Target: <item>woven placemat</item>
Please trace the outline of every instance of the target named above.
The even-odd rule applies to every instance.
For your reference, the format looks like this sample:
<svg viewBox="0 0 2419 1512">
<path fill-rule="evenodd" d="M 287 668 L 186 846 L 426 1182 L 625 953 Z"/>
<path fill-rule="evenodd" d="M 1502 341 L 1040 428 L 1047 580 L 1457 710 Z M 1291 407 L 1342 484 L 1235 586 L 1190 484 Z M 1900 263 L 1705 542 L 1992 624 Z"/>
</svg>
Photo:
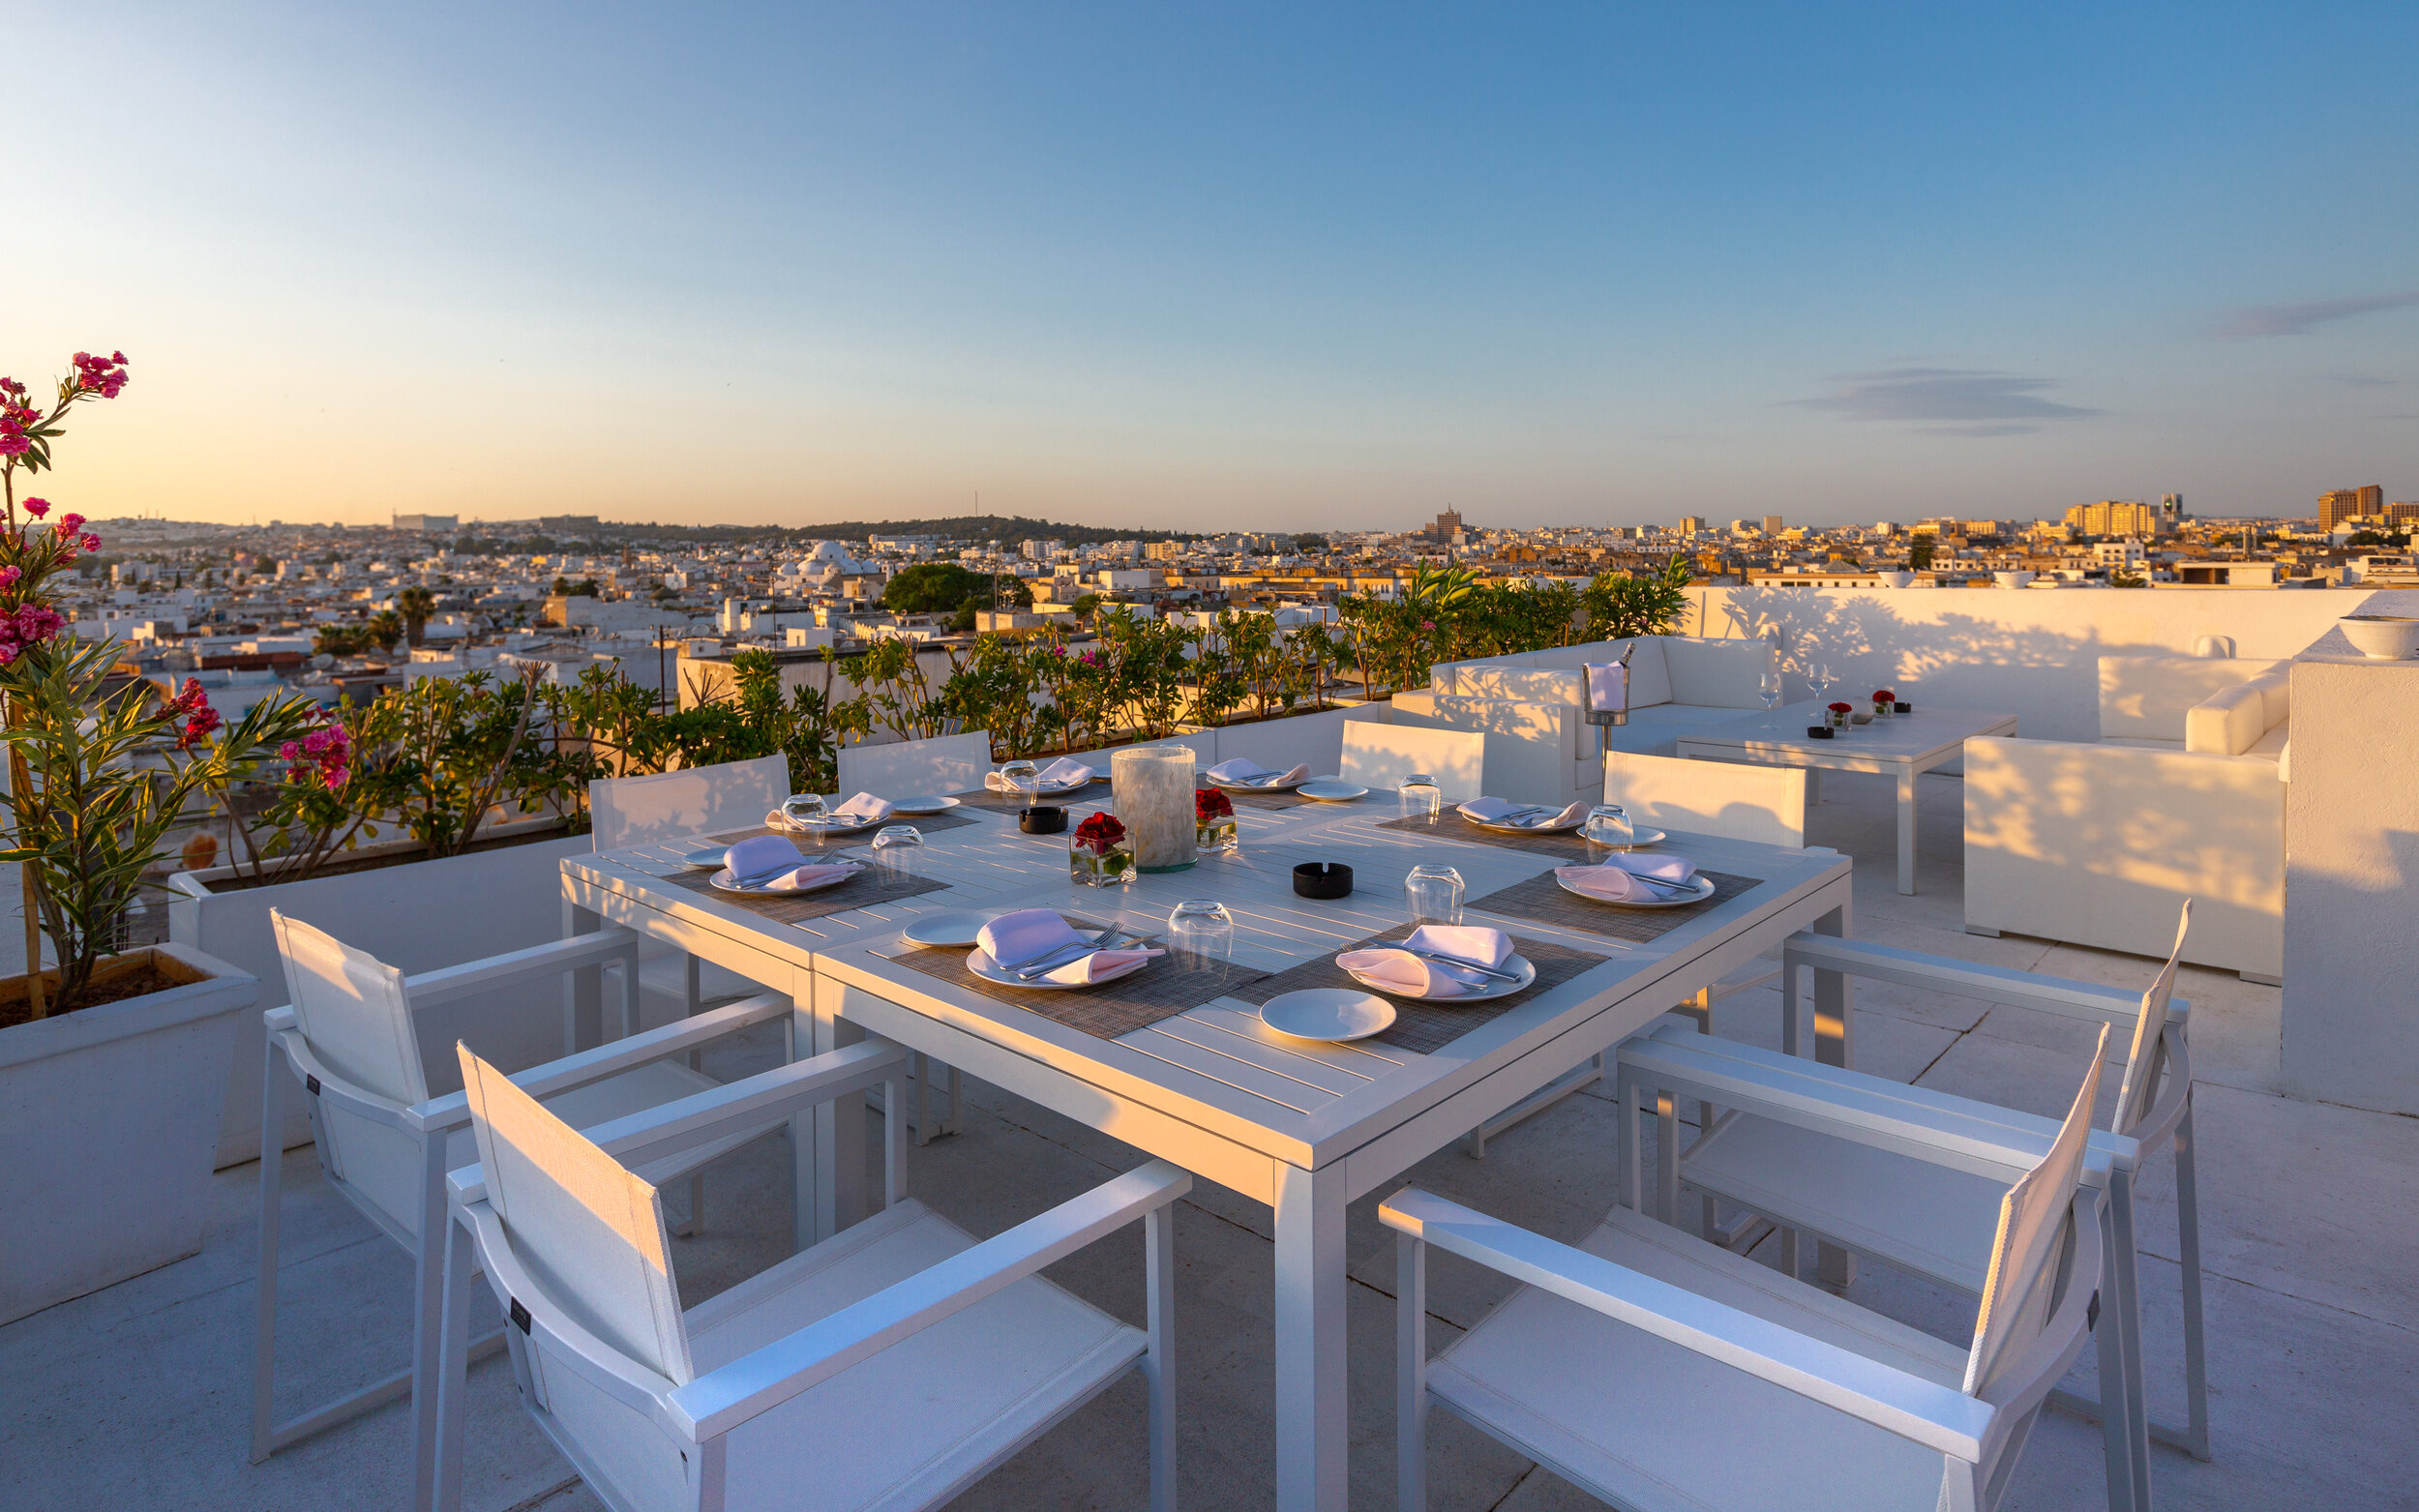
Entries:
<svg viewBox="0 0 2419 1512">
<path fill-rule="evenodd" d="M 1562 834 L 1515 834 L 1499 832 L 1473 824 L 1448 806 L 1433 825 L 1422 820 L 1398 818 L 1380 822 L 1374 827 L 1439 839 L 1532 852 L 1586 864 L 1601 855 L 1591 856 L 1588 843 L 1575 831 Z"/>
<path fill-rule="evenodd" d="M 713 888 L 708 879 L 716 874 L 702 870 L 687 871 L 662 878 L 672 885 L 731 903 L 777 922 L 795 924 L 845 911 L 945 890 L 950 883 L 927 877 L 889 878 L 868 865 L 858 875 L 834 886 L 808 893 L 753 895 L 726 893 Z"/>
<path fill-rule="evenodd" d="M 1650 942 L 1707 911 L 1762 884 L 1760 879 L 1709 871 L 1697 874 L 1716 882 L 1715 892 L 1703 901 L 1680 907 L 1640 909 L 1594 902 L 1562 889 L 1550 870 L 1466 904 L 1469 908 L 1640 943 Z"/>
<path fill-rule="evenodd" d="M 818 831 L 775 830 L 765 825 L 730 833 L 709 835 L 708 840 L 728 845 L 741 840 L 773 833 L 781 834 L 811 853 L 867 845 L 885 828 L 895 825 L 911 826 L 925 837 L 956 828 L 979 825 L 982 821 L 950 810 L 936 815 L 897 815 L 879 826 L 838 834 Z"/>
<path fill-rule="evenodd" d="M 1041 794 L 1031 801 L 1036 806 L 1065 806 L 1084 803 L 1102 804 L 1108 802 L 1112 787 L 1104 776 L 1080 788 Z M 965 805 L 1014 812 L 1030 805 L 1021 795 L 995 792 L 985 788 L 954 795 Z"/>
<path fill-rule="evenodd" d="M 1576 977 L 1608 958 L 1564 945 L 1513 935 L 1513 950 L 1536 966 L 1537 978 L 1531 986 L 1502 997 L 1476 1001 L 1449 999 L 1434 1001 L 1387 996 L 1396 1009 L 1396 1023 L 1371 1039 L 1392 1048 L 1422 1053 L 1431 1053 L 1541 993 Z M 1284 993 L 1316 989 L 1366 990 L 1334 963 L 1337 951 L 1301 963 L 1277 975 L 1262 977 L 1232 992 L 1233 996 L 1258 1006 Z M 1345 948 L 1359 949 L 1402 940 L 1418 926 L 1406 923 Z"/>
<path fill-rule="evenodd" d="M 1065 991 L 1018 990 L 987 981 L 969 970 L 971 951 L 952 948 L 910 948 L 891 960 L 940 980 L 986 997 L 1030 1011 L 1053 1022 L 1109 1041 L 1226 995 L 1239 995 L 1237 989 L 1261 980 L 1265 974 L 1231 963 L 1209 969 L 1187 969 L 1172 954 L 1154 959 L 1134 974 L 1094 987 Z M 1100 929 L 1097 921 L 1065 915 L 1078 929 Z M 1156 936 L 1145 935 L 1140 943 L 1163 945 Z"/>
</svg>

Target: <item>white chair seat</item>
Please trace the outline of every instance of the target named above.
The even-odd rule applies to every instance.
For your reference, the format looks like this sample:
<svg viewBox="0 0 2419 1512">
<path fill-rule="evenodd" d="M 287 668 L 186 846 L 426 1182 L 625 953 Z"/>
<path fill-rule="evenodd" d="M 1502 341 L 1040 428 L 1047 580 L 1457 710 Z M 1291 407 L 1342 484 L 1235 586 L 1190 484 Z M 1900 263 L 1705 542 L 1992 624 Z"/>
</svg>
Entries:
<svg viewBox="0 0 2419 1512">
<path fill-rule="evenodd" d="M 1525 1287 L 1428 1365 L 1427 1384 L 1434 1398 L 1604 1500 L 1640 1512 L 1707 1512 L 1714 1508 L 1863 1511 L 1896 1508 L 1933 1512 L 1942 1485 L 1942 1455 L 1541 1290 Z M 1578 1249 L 1955 1389 L 1966 1367 L 1966 1351 L 1787 1278 L 1631 1210 L 1618 1208 Z"/>
<path fill-rule="evenodd" d="M 1992 1246 L 2005 1182 L 1913 1160 L 1900 1154 L 1742 1112 L 1732 1112 L 1682 1155 L 1680 1178 L 1704 1193 L 1966 1291 L 1980 1293 Z M 2045 1134 L 2054 1134 L 2056 1126 L 2044 1119 Z"/>
<path fill-rule="evenodd" d="M 1118 1378 L 1147 1352 L 1148 1338 L 1038 1276 L 1029 1276 L 790 1400 L 733 1434 L 729 1505 L 826 1509 L 927 1506 L 948 1498 Z M 911 1198 L 685 1312 L 692 1357 L 700 1372 L 714 1370 L 973 1246 L 975 1239 Z"/>
</svg>

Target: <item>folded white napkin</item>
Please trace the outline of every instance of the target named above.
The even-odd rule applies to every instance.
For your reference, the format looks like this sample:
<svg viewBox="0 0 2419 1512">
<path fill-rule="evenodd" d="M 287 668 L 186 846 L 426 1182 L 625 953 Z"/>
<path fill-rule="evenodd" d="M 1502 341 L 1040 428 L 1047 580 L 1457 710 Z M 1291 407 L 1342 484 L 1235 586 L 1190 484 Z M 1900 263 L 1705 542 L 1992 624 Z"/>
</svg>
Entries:
<svg viewBox="0 0 2419 1512">
<path fill-rule="evenodd" d="M 1586 817 L 1591 806 L 1588 800 L 1575 801 L 1558 814 L 1534 813 L 1516 819 L 1507 819 L 1503 816 L 1514 809 L 1529 807 L 1491 797 L 1483 797 L 1458 805 L 1458 812 L 1468 818 L 1481 823 L 1508 824 L 1531 828 L 1545 828 L 1578 823 Z"/>
<path fill-rule="evenodd" d="M 877 823 L 890 816 L 893 812 L 893 804 L 868 792 L 858 792 L 844 803 L 828 811 L 830 816 L 866 824 Z"/>
<path fill-rule="evenodd" d="M 845 863 L 807 863 L 792 843 L 779 836 L 760 836 L 735 844 L 726 851 L 724 860 L 734 882 L 786 863 L 796 863 L 790 870 L 751 884 L 772 891 L 807 890 L 853 874 L 858 868 Z"/>
<path fill-rule="evenodd" d="M 1271 786 L 1301 782 L 1309 776 L 1306 764 L 1299 764 L 1281 773 L 1267 768 L 1248 758 L 1236 758 L 1210 768 L 1205 775 L 1214 784 L 1246 786 Z"/>
<path fill-rule="evenodd" d="M 1028 909 L 996 916 L 978 932 L 977 947 L 1005 969 L 1012 970 L 1084 939 L 1055 909 Z M 1088 983 L 1163 952 L 1150 948 L 1114 948 L 1082 956 L 1046 973 L 1049 981 L 1072 985 Z"/>
<path fill-rule="evenodd" d="M 1098 775 L 1092 767 L 1069 757 L 1060 757 L 1037 773 L 1042 789 L 1061 789 L 1084 785 Z M 994 771 L 986 774 L 985 785 L 990 791 L 1005 793 L 1015 790 L 1000 773 Z"/>
<path fill-rule="evenodd" d="M 1684 857 L 1615 854 L 1597 866 L 1557 868 L 1557 875 L 1566 886 L 1584 895 L 1609 902 L 1661 901 L 1671 896 L 1667 890 L 1647 886 L 1632 880 L 1633 875 L 1680 884 L 1693 879 L 1697 869 Z"/>
<path fill-rule="evenodd" d="M 1627 693 L 1627 667 L 1620 664 L 1585 664 L 1590 707 L 1593 712 L 1611 712 L 1624 710 L 1628 707 Z"/>
<path fill-rule="evenodd" d="M 1337 964 L 1378 986 L 1409 995 L 1436 998 L 1455 996 L 1473 989 L 1490 985 L 1491 979 L 1479 972 L 1427 961 L 1404 948 L 1384 946 L 1343 953 L 1337 957 Z M 1432 951 L 1499 967 L 1511 954 L 1511 941 L 1504 932 L 1490 928 L 1425 925 L 1414 931 L 1402 943 L 1407 948 Z"/>
</svg>

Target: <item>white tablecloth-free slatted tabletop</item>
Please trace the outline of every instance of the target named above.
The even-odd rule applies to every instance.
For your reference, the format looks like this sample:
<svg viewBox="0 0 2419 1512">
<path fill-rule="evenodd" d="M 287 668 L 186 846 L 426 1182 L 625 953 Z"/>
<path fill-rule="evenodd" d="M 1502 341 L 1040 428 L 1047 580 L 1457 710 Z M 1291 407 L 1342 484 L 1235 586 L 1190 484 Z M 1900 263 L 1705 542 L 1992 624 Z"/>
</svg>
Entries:
<svg viewBox="0 0 2419 1512">
<path fill-rule="evenodd" d="M 773 923 L 735 902 L 662 884 L 689 844 L 642 846 L 563 861 L 566 900 L 576 927 L 598 917 L 674 943 L 796 998 L 799 1029 L 821 1052 L 869 1030 L 910 1046 L 1273 1206 L 1277 1226 L 1279 1501 L 1284 1507 L 1341 1507 L 1345 1475 L 1342 1209 L 1486 1118 L 1513 1105 L 1805 927 L 1849 933 L 1849 861 L 1840 855 L 1679 835 L 1666 845 L 1710 869 L 1763 880 L 1646 944 L 1472 910 L 1469 920 L 1603 956 L 1604 961 L 1426 1054 L 1373 1044 L 1325 1046 L 1274 1034 L 1247 1003 L 1220 998 L 1107 1041 L 911 967 L 898 932 L 919 914 L 1045 905 L 1158 934 L 1178 901 L 1214 897 L 1236 916 L 1235 961 L 1269 973 L 1329 955 L 1406 921 L 1402 880 L 1413 864 L 1452 864 L 1473 901 L 1551 868 L 1552 856 L 1377 827 L 1396 814 L 1390 796 L 1357 803 L 1271 812 L 1238 805 L 1243 850 L 1114 889 L 1078 888 L 1067 879 L 1064 836 L 1023 836 L 1012 814 L 964 807 L 979 823 L 929 836 L 920 864 L 945 890 L 794 924 Z M 815 1132 L 817 1233 L 828 1232 L 862 1212 L 862 1123 L 825 1119 Z M 1299 861 L 1342 861 L 1356 869 L 1355 895 L 1332 904 L 1295 897 L 1290 871 Z M 1827 1058 L 1843 1057 L 1844 986 L 1818 981 L 1818 1017 L 1833 1036 Z"/>
</svg>

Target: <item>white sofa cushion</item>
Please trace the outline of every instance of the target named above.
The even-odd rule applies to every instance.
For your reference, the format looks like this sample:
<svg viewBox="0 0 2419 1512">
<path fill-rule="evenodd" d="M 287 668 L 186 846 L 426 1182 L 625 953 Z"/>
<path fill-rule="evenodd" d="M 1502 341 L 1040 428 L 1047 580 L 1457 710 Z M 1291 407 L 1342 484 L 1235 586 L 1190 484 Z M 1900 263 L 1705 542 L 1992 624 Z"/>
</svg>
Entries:
<svg viewBox="0 0 2419 1512">
<path fill-rule="evenodd" d="M 2219 691 L 2187 711 L 2185 750 L 2193 754 L 2235 756 L 2245 753 L 2266 731 L 2266 700 L 2259 688 L 2247 683 Z"/>
<path fill-rule="evenodd" d="M 1760 682 L 1764 671 L 1775 664 L 1777 653 L 1773 643 L 1760 637 L 1672 637 L 1661 639 L 1673 700 L 1696 705 L 1728 708 L 1761 708 Z"/>
<path fill-rule="evenodd" d="M 2181 741 L 2187 738 L 2185 725 L 2187 712 L 2215 693 L 2249 682 L 2287 664 L 2276 662 L 2164 656 L 2156 657 L 2110 656 L 2098 659 L 2101 739 Z"/>
<path fill-rule="evenodd" d="M 2249 686 L 2260 689 L 2266 705 L 2265 726 L 2269 730 L 2286 723 L 2289 718 L 2290 704 L 2289 664 L 2280 664 L 2276 669 L 2252 680 Z"/>
</svg>

